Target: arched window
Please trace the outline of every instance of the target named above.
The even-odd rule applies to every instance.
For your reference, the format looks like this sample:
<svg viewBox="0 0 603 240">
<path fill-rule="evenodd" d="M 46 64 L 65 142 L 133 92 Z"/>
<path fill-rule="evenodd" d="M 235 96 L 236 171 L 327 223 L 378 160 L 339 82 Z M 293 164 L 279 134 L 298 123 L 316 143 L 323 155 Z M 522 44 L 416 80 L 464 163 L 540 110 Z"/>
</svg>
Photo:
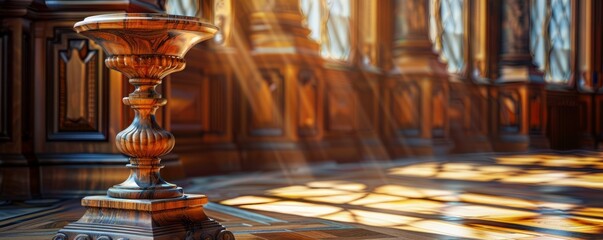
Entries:
<svg viewBox="0 0 603 240">
<path fill-rule="evenodd" d="M 532 0 L 531 5 L 531 18 L 530 45 L 534 63 L 544 74 L 546 81 L 552 83 L 566 83 L 570 80 L 571 74 L 571 66 L 572 30 L 571 26 L 572 22 L 572 5 L 570 0 Z"/>
<path fill-rule="evenodd" d="M 350 26 L 351 8 L 351 4 L 350 0 L 300 0 L 300 5 L 303 13 L 306 17 L 306 22 L 308 27 L 311 31 L 310 37 L 319 43 L 321 47 L 321 55 L 326 58 L 340 60 L 348 60 L 351 52 L 351 31 Z"/>
<path fill-rule="evenodd" d="M 431 0 L 431 19 L 430 30 L 431 36 L 435 49 L 440 52 L 443 59 L 448 65 L 448 71 L 452 73 L 460 73 L 464 70 L 466 62 L 465 57 L 465 47 L 464 40 L 465 28 L 463 15 L 464 3 L 465 0 Z"/>
</svg>

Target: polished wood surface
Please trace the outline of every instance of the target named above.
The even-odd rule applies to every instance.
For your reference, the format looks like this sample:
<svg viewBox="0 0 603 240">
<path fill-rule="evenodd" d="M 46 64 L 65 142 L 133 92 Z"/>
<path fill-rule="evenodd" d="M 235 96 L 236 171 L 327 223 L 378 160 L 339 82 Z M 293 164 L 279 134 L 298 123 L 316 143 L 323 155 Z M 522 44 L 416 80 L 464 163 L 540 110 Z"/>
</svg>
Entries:
<svg viewBox="0 0 603 240">
<path fill-rule="evenodd" d="M 204 214 L 202 206 L 208 202 L 204 195 L 194 195 L 184 194 L 182 188 L 167 182 L 160 177 L 160 157 L 169 153 L 175 145 L 174 137 L 170 132 L 161 128 L 155 118 L 156 109 L 168 103 L 155 89 L 168 74 L 182 70 L 185 66 L 184 55 L 195 44 L 213 37 L 217 29 L 213 26 L 202 22 L 197 18 L 155 14 L 109 14 L 89 17 L 75 24 L 74 28 L 79 33 L 98 43 L 109 57 L 104 61 L 108 67 L 124 74 L 135 87 L 134 91 L 123 99 L 123 103 L 131 107 L 136 113 L 131 125 L 116 135 L 116 143 L 118 150 L 130 157 L 130 175 L 124 182 L 108 189 L 107 196 L 93 196 L 84 198 L 81 205 L 88 209 L 83 217 L 59 230 L 52 240 L 112 239 L 155 240 L 202 238 L 203 239 L 228 240 L 235 237 L 221 225 Z"/>
<path fill-rule="evenodd" d="M 115 186 L 108 191 L 109 196 L 118 198 L 147 199 L 174 198 L 183 196 L 182 189 L 163 180 L 160 175 L 160 157 L 170 152 L 175 144 L 173 135 L 159 126 L 154 118 L 156 110 L 168 102 L 154 89 L 161 83 L 163 78 L 171 73 L 182 70 L 185 66 L 184 55 L 194 44 L 211 38 L 218 29 L 210 25 L 199 21 L 195 18 L 180 17 L 152 14 L 111 14 L 88 17 L 74 26 L 77 32 L 97 42 L 109 55 L 105 62 L 108 67 L 124 74 L 129 78 L 129 82 L 135 86 L 135 90 L 123 99 L 124 104 L 129 106 L 137 113 L 131 125 L 116 136 L 116 145 L 121 152 L 131 157 L 130 162 L 131 176 L 123 183 Z"/>
</svg>

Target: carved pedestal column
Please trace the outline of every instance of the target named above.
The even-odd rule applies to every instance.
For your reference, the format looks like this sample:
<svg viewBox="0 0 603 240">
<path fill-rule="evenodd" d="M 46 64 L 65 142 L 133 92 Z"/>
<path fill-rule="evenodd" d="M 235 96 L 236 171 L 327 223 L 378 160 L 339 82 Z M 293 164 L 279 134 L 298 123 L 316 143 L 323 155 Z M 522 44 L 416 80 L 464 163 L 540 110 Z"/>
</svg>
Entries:
<svg viewBox="0 0 603 240">
<path fill-rule="evenodd" d="M 449 148 L 448 133 L 448 94 L 449 90 L 448 75 L 445 64 L 439 61 L 438 56 L 433 49 L 432 43 L 429 38 L 429 1 L 421 0 L 396 0 L 394 6 L 394 24 L 393 69 L 385 80 L 383 88 L 384 103 L 384 134 L 390 146 L 390 151 L 395 155 L 409 155 L 416 154 L 421 155 L 447 152 Z"/>
<path fill-rule="evenodd" d="M 89 17 L 73 26 L 77 32 L 93 40 L 103 47 L 109 56 L 105 62 L 108 67 L 121 72 L 128 77 L 135 90 L 123 99 L 124 104 L 129 105 L 135 112 L 135 119 L 128 128 L 117 134 L 116 143 L 119 150 L 130 157 L 130 162 L 127 166 L 131 171 L 129 178 L 124 182 L 109 189 L 108 196 L 94 196 L 83 198 L 82 205 L 88 209 L 82 218 L 60 230 L 53 239 L 58 240 L 68 239 L 83 240 L 96 239 L 100 240 L 117 239 L 234 239 L 234 235 L 219 224 L 204 214 L 203 205 L 208 201 L 204 195 L 184 194 L 181 187 L 165 182 L 160 175 L 160 157 L 170 152 L 175 144 L 173 135 L 159 126 L 155 119 L 155 111 L 168 101 L 154 90 L 168 74 L 182 70 L 185 66 L 184 55 L 194 44 L 213 37 L 217 30 L 214 26 L 201 22 L 196 18 L 151 14 L 111 14 Z"/>
</svg>

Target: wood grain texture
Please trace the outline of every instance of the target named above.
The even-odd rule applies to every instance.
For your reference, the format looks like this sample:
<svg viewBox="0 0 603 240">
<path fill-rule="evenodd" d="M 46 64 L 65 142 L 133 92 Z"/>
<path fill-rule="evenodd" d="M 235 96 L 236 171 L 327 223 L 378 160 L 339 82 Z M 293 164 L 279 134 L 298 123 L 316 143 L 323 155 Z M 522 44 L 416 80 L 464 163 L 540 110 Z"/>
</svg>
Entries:
<svg viewBox="0 0 603 240">
<path fill-rule="evenodd" d="M 75 24 L 74 28 L 80 33 L 97 42 L 110 56 L 105 60 L 106 66 L 124 74 L 136 89 L 129 96 L 123 99 L 124 104 L 130 106 L 135 112 L 135 117 L 131 125 L 116 136 L 116 144 L 119 151 L 131 157 L 130 161 L 131 175 L 126 181 L 109 189 L 108 193 L 111 197 L 136 199 L 171 198 L 183 196 L 182 189 L 163 180 L 159 172 L 161 167 L 159 157 L 169 153 L 172 149 L 175 143 L 173 135 L 160 127 L 156 121 L 155 111 L 168 102 L 155 89 L 168 74 L 182 70 L 185 66 L 184 55 L 194 44 L 212 37 L 216 33 L 216 28 L 190 17 L 171 17 L 166 15 L 150 14 L 110 14 L 90 17 L 81 22 Z"/>
<path fill-rule="evenodd" d="M 203 205 L 208 202 L 204 195 L 184 195 L 182 188 L 167 182 L 160 177 L 160 157 L 169 153 L 175 145 L 174 137 L 170 132 L 160 127 L 155 118 L 156 110 L 168 102 L 155 89 L 168 74 L 181 70 L 185 67 L 184 55 L 194 44 L 212 37 L 217 29 L 194 18 L 171 16 L 156 14 L 111 14 L 90 17 L 81 22 L 76 23 L 74 27 L 79 33 L 98 43 L 109 56 L 105 61 L 107 66 L 124 74 L 135 88 L 122 102 L 136 111 L 132 125 L 116 135 L 116 145 L 119 150 L 130 157 L 130 176 L 124 182 L 109 189 L 107 196 L 87 197 L 82 200 L 82 206 L 87 207 L 86 214 L 76 222 L 67 225 L 54 236 L 53 240 L 118 239 L 145 240 L 187 239 L 194 238 L 222 240 L 233 240 L 234 235 L 217 222 L 208 218 L 203 211 Z"/>
</svg>

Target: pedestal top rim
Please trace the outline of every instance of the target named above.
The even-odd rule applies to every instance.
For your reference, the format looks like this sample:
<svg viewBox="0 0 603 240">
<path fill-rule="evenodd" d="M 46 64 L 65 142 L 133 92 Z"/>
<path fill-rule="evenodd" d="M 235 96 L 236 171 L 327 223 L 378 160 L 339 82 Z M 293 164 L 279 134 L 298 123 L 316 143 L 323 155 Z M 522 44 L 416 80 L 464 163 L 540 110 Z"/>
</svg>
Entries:
<svg viewBox="0 0 603 240">
<path fill-rule="evenodd" d="M 205 195 L 197 194 L 185 194 L 181 197 L 160 199 L 131 199 L 115 198 L 107 196 L 87 196 L 82 199 L 82 206 L 87 207 L 106 208 L 149 211 L 158 211 L 181 208 L 201 206 L 209 202 Z"/>
<path fill-rule="evenodd" d="M 87 17 L 82 21 L 77 22 L 74 26 L 77 32 L 89 30 L 114 29 L 122 29 L 133 30 L 138 29 L 145 30 L 154 29 L 199 31 L 213 33 L 217 32 L 219 28 L 212 24 L 195 17 L 172 15 L 157 13 L 116 13 L 112 14 L 104 14 Z"/>
</svg>

